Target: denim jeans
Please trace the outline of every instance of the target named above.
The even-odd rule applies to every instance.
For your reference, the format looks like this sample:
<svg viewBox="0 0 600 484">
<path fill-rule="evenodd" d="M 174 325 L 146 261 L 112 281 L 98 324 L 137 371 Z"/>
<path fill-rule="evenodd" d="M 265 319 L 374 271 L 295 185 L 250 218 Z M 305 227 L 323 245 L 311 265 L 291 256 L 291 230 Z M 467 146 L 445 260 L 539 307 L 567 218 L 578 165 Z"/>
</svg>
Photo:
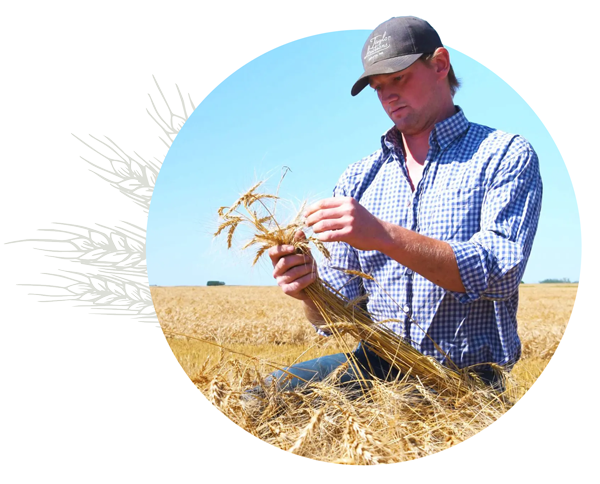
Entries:
<svg viewBox="0 0 600 484">
<path fill-rule="evenodd" d="M 279 370 L 273 373 L 267 378 L 266 383 L 276 382 L 280 390 L 291 390 L 304 385 L 308 382 L 320 381 L 324 379 L 343 364 L 348 363 L 347 367 L 338 379 L 340 385 L 358 389 L 362 388 L 374 379 L 392 380 L 399 376 L 399 371 L 369 349 L 366 345 L 361 343 L 352 353 L 341 353 L 319 357 L 311 360 L 295 364 L 285 369 L 285 371 Z"/>
</svg>

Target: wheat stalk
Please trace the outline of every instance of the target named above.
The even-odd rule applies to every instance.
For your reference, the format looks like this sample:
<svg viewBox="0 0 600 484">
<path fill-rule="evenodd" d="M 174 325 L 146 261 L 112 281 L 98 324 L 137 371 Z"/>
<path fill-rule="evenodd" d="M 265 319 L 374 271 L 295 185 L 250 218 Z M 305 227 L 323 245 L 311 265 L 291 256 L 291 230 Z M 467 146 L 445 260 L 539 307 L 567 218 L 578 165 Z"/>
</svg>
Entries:
<svg viewBox="0 0 600 484">
<path fill-rule="evenodd" d="M 216 375 L 212 380 L 210 384 L 209 396 L 210 400 L 213 404 L 219 408 L 226 408 L 228 400 L 231 394 L 231 391 L 227 383 L 220 375 Z"/>
<path fill-rule="evenodd" d="M 382 443 L 376 440 L 370 431 L 366 426 L 360 424 L 356 417 L 352 415 L 349 411 L 343 409 L 342 413 L 346 416 L 346 428 L 344 434 L 344 444 L 350 457 L 355 461 L 372 465 L 382 463 L 387 461 L 385 449 Z"/>
<path fill-rule="evenodd" d="M 297 439 L 293 445 L 288 450 L 288 452 L 293 453 L 297 453 L 303 445 L 309 436 L 314 430 L 321 420 L 324 412 L 323 409 L 319 409 L 315 412 L 314 412 L 309 422 L 306 426 L 302 431 Z"/>
</svg>

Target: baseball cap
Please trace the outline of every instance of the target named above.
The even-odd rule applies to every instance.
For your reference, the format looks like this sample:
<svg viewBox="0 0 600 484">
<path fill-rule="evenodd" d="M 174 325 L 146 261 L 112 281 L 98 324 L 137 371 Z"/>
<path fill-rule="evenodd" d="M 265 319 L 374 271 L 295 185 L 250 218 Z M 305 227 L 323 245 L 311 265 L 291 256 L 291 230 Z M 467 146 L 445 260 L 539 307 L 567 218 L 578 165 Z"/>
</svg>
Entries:
<svg viewBox="0 0 600 484">
<path fill-rule="evenodd" d="M 362 59 L 364 72 L 352 87 L 351 92 L 353 97 L 364 89 L 369 83 L 369 75 L 389 74 L 403 70 L 411 65 L 425 53 L 432 53 L 439 47 L 444 47 L 438 34 L 428 22 L 419 18 L 410 16 L 392 18 L 381 24 L 370 34 L 362 50 Z"/>
</svg>

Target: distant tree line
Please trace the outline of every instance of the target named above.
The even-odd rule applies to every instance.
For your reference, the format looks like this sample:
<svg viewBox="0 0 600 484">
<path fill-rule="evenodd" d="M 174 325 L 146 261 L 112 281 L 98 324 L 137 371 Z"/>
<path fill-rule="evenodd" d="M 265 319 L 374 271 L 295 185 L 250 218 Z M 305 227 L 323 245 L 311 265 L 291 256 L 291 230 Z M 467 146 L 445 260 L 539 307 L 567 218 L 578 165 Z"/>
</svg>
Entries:
<svg viewBox="0 0 600 484">
<path fill-rule="evenodd" d="M 553 278 L 549 278 L 541 281 L 539 282 L 542 283 L 571 283 L 570 279 L 568 278 L 563 278 L 559 279 Z"/>
</svg>

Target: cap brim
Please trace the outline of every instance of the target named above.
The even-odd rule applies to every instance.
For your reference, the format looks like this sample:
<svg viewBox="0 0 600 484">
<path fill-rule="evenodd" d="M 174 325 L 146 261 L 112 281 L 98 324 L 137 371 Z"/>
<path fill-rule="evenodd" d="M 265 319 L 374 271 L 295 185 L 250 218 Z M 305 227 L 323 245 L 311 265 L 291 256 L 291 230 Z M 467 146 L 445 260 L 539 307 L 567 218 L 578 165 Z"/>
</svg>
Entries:
<svg viewBox="0 0 600 484">
<path fill-rule="evenodd" d="M 355 96 L 363 90 L 369 83 L 370 76 L 382 74 L 389 74 L 406 69 L 423 55 L 419 53 L 417 54 L 410 54 L 380 61 L 375 63 L 367 68 L 353 86 L 351 90 L 351 95 Z"/>
</svg>

